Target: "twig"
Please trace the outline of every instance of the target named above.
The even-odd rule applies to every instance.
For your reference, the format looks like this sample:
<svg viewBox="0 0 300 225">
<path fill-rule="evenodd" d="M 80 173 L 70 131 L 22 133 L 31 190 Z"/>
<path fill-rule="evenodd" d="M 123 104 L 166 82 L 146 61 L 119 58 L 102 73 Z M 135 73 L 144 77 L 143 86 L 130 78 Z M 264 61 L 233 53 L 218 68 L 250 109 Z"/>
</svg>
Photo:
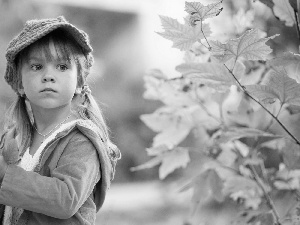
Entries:
<svg viewBox="0 0 300 225">
<path fill-rule="evenodd" d="M 255 169 L 253 166 L 254 165 L 250 165 L 248 166 L 252 173 L 255 180 L 259 186 L 262 190 L 267 201 L 267 203 L 271 210 L 276 220 L 276 225 L 281 225 L 280 220 L 280 218 L 275 206 L 275 205 L 264 186 L 263 182 L 260 178 Z"/>
<path fill-rule="evenodd" d="M 180 77 L 169 78 L 164 81 L 172 81 L 184 79 L 184 77 L 182 76 L 178 76 Z"/>
<path fill-rule="evenodd" d="M 201 31 L 209 47 L 208 48 L 210 51 L 211 47 L 204 33 L 202 27 L 203 27 L 202 24 L 203 26 L 202 21 L 201 19 Z"/>
<path fill-rule="evenodd" d="M 262 103 L 258 101 L 249 93 L 248 92 L 244 86 L 240 83 L 231 70 L 224 64 L 224 65 L 233 77 L 238 85 L 243 91 L 246 95 L 258 104 L 277 122 L 288 134 L 296 143 L 296 144 L 300 145 L 300 141 L 284 126 L 277 117 L 272 114 Z"/>
<path fill-rule="evenodd" d="M 294 9 L 294 13 L 295 19 L 296 20 L 295 23 L 296 28 L 297 32 L 298 38 L 300 41 L 300 36 L 299 21 L 299 17 L 296 9 Z"/>
<path fill-rule="evenodd" d="M 200 41 L 202 40 L 200 39 L 198 39 L 198 42 L 207 49 L 210 50 L 210 47 L 208 47 Z"/>
</svg>

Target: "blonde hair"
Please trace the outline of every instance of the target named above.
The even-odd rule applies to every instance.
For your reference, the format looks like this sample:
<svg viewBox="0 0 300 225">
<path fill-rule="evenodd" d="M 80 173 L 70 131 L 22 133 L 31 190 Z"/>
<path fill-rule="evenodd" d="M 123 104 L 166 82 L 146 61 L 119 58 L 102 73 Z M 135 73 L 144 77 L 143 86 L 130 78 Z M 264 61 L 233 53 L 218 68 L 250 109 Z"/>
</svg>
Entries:
<svg viewBox="0 0 300 225">
<path fill-rule="evenodd" d="M 93 62 L 93 58 L 89 53 L 88 55 L 84 54 L 81 47 L 74 39 L 74 38 L 62 29 L 58 28 L 47 35 L 38 40 L 21 51 L 16 57 L 17 73 L 17 77 L 18 87 L 22 88 L 22 82 L 20 69 L 22 64 L 27 57 L 30 51 L 37 50 L 43 52 L 47 60 L 52 60 L 53 58 L 49 48 L 49 42 L 53 41 L 56 51 L 58 57 L 61 57 L 66 60 L 74 60 L 76 64 L 78 72 L 77 81 L 77 88 L 83 88 L 82 93 L 75 93 L 72 101 L 73 107 L 77 112 L 79 117 L 86 120 L 91 120 L 100 130 L 102 134 L 101 138 L 106 143 L 110 143 L 109 136 L 109 132 L 101 110 L 95 99 L 89 91 L 86 91 L 86 80 Z M 18 94 L 18 98 L 12 104 L 7 111 L 4 123 L 4 132 L 1 138 L 1 147 L 4 143 L 4 137 L 7 131 L 14 128 L 20 139 L 20 149 L 25 149 L 30 146 L 32 138 L 33 128 L 32 120 L 28 112 L 25 96 Z"/>
</svg>

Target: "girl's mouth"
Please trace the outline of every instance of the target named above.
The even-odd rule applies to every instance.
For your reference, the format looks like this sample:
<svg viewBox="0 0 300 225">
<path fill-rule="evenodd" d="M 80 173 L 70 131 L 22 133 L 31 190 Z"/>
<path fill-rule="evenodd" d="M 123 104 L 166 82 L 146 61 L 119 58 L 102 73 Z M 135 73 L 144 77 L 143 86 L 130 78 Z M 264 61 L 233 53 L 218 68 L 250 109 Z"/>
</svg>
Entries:
<svg viewBox="0 0 300 225">
<path fill-rule="evenodd" d="M 49 88 L 46 88 L 41 91 L 42 92 L 57 92 L 53 89 Z"/>
</svg>

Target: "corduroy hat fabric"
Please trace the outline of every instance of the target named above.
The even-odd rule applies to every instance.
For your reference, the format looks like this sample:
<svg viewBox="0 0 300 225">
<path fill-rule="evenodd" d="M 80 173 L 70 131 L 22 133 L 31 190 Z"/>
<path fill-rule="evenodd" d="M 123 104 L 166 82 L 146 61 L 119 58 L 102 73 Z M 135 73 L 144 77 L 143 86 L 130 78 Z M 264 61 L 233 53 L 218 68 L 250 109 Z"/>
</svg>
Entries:
<svg viewBox="0 0 300 225">
<path fill-rule="evenodd" d="M 50 19 L 32 20 L 27 21 L 23 29 L 9 44 L 6 52 L 7 66 L 5 75 L 5 79 L 10 86 L 17 92 L 18 90 L 18 83 L 16 73 L 16 64 L 15 59 L 18 53 L 25 48 L 38 40 L 53 31 L 59 28 L 64 30 L 70 34 L 74 39 L 82 48 L 83 52 L 86 56 L 86 57 L 92 61 L 91 53 L 93 50 L 90 44 L 89 38 L 87 34 L 83 31 L 77 28 L 73 25 L 68 22 L 63 16 L 58 16 L 60 17 Z"/>
</svg>

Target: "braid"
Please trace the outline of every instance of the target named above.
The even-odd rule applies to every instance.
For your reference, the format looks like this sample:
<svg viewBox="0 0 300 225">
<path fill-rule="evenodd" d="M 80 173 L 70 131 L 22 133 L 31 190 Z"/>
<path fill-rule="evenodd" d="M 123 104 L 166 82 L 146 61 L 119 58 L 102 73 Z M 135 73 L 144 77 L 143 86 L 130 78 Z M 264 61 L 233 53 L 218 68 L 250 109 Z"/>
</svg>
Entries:
<svg viewBox="0 0 300 225">
<path fill-rule="evenodd" d="M 5 131 L 1 138 L 1 146 L 4 140 L 3 137 L 9 129 L 16 129 L 16 134 L 19 135 L 20 139 L 20 149 L 23 150 L 27 148 L 30 144 L 31 140 L 31 137 L 32 127 L 25 100 L 25 99 L 26 98 L 19 95 L 17 99 L 11 106 L 8 110 L 6 114 L 6 118 L 4 124 L 4 129 Z"/>
<path fill-rule="evenodd" d="M 95 99 L 91 93 L 91 92 L 86 90 L 90 88 L 88 88 L 87 85 L 84 85 L 81 93 L 76 95 L 74 99 L 80 99 L 80 101 L 76 100 L 73 102 L 77 102 L 75 111 L 76 110 L 81 118 L 87 120 L 87 119 L 93 121 L 95 124 L 101 131 L 103 135 L 102 139 L 103 138 L 105 142 L 109 140 L 109 134 L 108 128 L 104 119 L 103 114 Z"/>
<path fill-rule="evenodd" d="M 101 131 L 103 135 L 104 141 L 108 141 L 109 139 L 108 128 L 105 121 L 101 110 L 93 96 L 89 87 L 86 83 L 87 76 L 89 75 L 91 66 L 92 66 L 94 60 L 92 54 L 85 55 L 87 56 L 82 55 L 78 55 L 73 58 L 77 66 L 78 70 L 78 88 L 82 88 L 81 89 L 80 93 L 75 94 L 75 99 L 79 99 L 76 97 L 80 96 L 80 103 L 76 105 L 77 111 L 82 119 L 89 119 L 94 122 Z"/>
</svg>

